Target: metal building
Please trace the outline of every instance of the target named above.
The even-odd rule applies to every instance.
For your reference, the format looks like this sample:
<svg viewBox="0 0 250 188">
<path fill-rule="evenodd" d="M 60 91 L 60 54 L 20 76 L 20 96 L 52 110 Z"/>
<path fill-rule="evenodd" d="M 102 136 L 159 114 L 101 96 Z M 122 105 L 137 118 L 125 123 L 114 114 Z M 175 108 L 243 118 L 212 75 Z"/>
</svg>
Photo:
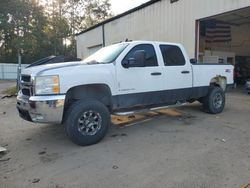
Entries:
<svg viewBox="0 0 250 188">
<path fill-rule="evenodd" d="M 140 6 L 114 17 L 83 31 L 77 35 L 77 54 L 79 58 L 85 58 L 97 50 L 104 46 L 126 40 L 147 40 L 162 41 L 183 43 L 190 57 L 195 58 L 201 61 L 213 62 L 215 61 L 235 64 L 238 60 L 250 63 L 250 0 L 152 0 Z M 222 28 L 216 28 L 216 24 L 222 24 Z M 213 27 L 209 28 L 212 23 Z"/>
</svg>

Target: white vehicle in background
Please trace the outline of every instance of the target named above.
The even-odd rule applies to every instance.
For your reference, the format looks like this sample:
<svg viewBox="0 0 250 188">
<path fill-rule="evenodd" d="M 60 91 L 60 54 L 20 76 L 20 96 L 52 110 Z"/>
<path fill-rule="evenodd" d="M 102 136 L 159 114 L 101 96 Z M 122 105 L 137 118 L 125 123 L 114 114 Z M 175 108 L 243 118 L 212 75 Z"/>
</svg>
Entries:
<svg viewBox="0 0 250 188">
<path fill-rule="evenodd" d="M 249 95 L 250 93 L 250 80 L 249 78 L 246 82 L 246 89 Z"/>
<path fill-rule="evenodd" d="M 110 123 L 110 114 L 123 115 L 127 115 L 145 110 L 154 110 L 168 107 L 181 105 L 198 100 L 202 103 L 205 111 L 212 114 L 216 114 L 223 111 L 225 103 L 225 92 L 227 87 L 233 84 L 233 66 L 229 64 L 191 64 L 184 47 L 180 44 L 160 42 L 138 41 L 120 43 L 103 48 L 83 61 L 67 63 L 62 63 L 32 67 L 26 69 L 22 72 L 21 81 L 22 85 L 17 97 L 17 108 L 21 117 L 26 120 L 41 123 L 54 123 L 65 124 L 66 128 L 66 133 L 73 142 L 80 145 L 90 145 L 99 142 L 107 133 Z"/>
</svg>

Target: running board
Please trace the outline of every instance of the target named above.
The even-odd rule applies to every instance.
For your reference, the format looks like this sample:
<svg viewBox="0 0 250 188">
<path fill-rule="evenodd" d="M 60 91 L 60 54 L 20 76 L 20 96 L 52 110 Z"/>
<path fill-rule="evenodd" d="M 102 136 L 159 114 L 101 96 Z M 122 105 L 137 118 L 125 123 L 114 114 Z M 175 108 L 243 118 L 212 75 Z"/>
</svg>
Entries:
<svg viewBox="0 0 250 188">
<path fill-rule="evenodd" d="M 183 103 L 178 102 L 174 105 L 163 106 L 159 107 L 149 108 L 138 110 L 131 111 L 119 112 L 114 112 L 113 115 L 124 116 L 135 114 L 148 112 L 150 111 L 154 111 L 163 109 L 167 109 L 170 108 L 183 106 L 189 103 L 184 102 L 186 103 Z"/>
</svg>

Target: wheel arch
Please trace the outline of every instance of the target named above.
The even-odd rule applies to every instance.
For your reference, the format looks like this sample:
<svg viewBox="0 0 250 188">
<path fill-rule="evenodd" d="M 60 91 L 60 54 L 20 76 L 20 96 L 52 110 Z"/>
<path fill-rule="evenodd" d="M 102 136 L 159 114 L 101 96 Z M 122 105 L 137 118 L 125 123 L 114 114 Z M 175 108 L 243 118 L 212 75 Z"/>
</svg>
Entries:
<svg viewBox="0 0 250 188">
<path fill-rule="evenodd" d="M 217 76 L 213 78 L 210 80 L 210 86 L 217 86 L 221 88 L 222 88 L 223 91 L 226 91 L 227 83 L 227 78 L 223 76 Z"/>
<path fill-rule="evenodd" d="M 81 85 L 75 86 L 71 88 L 66 92 L 65 104 L 64 111 L 64 115 L 65 113 L 65 112 L 72 103 L 79 100 L 89 99 L 96 100 L 102 103 L 106 106 L 107 106 L 110 112 L 112 109 L 112 95 L 111 90 L 109 86 L 105 84 L 89 84 L 85 85 Z"/>
</svg>

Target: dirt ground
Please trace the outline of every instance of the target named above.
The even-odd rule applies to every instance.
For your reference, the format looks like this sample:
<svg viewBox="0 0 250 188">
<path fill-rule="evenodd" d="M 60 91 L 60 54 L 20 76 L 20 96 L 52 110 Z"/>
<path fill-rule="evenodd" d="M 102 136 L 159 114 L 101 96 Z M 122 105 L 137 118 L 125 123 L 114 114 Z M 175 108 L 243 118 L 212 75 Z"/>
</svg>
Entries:
<svg viewBox="0 0 250 188">
<path fill-rule="evenodd" d="M 143 188 L 240 188 L 250 182 L 250 96 L 241 88 L 227 94 L 227 103 L 224 112 L 218 115 L 212 115 L 202 112 L 200 103 L 195 103 L 187 106 L 169 110 L 165 110 L 155 113 L 142 114 L 136 117 L 113 117 L 113 123 L 108 134 L 103 141 L 96 145 L 85 147 L 80 147 L 69 141 L 65 135 L 63 126 L 34 124 L 27 122 L 19 118 L 15 105 L 15 98 L 0 99 L 0 146 L 4 146 L 8 150 L 7 154 L 0 154 L 0 188 L 24 188 L 28 187 L 69 188 L 73 187 L 90 188 L 122 188 L 126 187 Z M 13 84 L 13 82 L 4 82 L 0 81 L 0 90 Z"/>
</svg>

